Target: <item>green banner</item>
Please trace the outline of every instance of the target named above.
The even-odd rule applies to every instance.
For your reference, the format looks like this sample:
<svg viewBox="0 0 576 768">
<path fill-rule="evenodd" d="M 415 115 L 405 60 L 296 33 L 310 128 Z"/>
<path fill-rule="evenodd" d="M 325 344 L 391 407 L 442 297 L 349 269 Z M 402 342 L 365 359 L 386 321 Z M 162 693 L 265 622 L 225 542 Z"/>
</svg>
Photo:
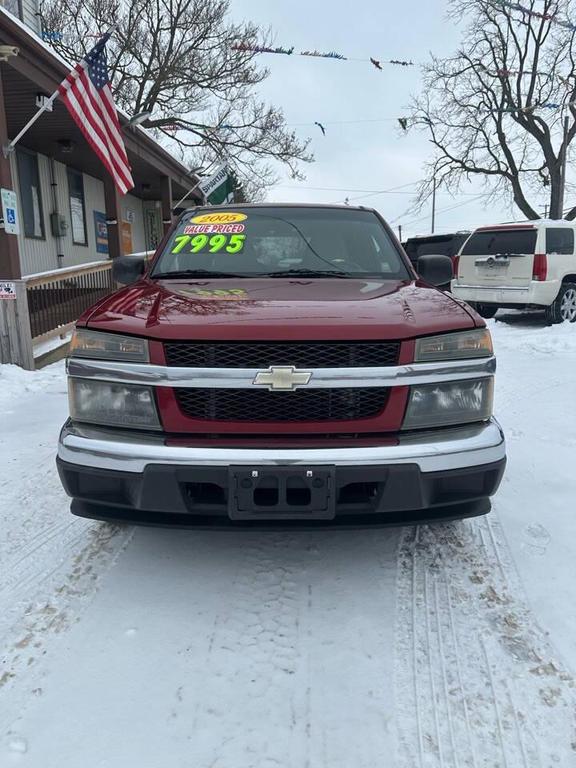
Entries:
<svg viewBox="0 0 576 768">
<path fill-rule="evenodd" d="M 220 205 L 234 201 L 234 179 L 230 174 L 225 163 L 218 167 L 214 173 L 210 177 L 201 180 L 198 186 L 202 192 L 208 204 L 215 205 Z"/>
<path fill-rule="evenodd" d="M 234 202 L 234 187 L 233 178 L 228 174 L 225 179 L 207 198 L 207 202 L 212 205 L 220 205 L 226 203 L 230 203 Z"/>
</svg>

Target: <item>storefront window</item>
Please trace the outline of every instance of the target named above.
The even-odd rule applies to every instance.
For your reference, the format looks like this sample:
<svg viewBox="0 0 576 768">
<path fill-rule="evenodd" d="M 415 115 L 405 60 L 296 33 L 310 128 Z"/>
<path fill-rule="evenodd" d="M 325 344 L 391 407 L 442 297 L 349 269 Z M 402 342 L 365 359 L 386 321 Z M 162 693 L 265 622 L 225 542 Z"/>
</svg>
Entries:
<svg viewBox="0 0 576 768">
<path fill-rule="evenodd" d="M 73 243 L 81 245 L 87 245 L 87 237 L 85 207 L 83 175 L 79 172 L 67 167 L 70 206 L 71 224 Z"/>
<path fill-rule="evenodd" d="M 17 160 L 23 227 L 25 236 L 32 238 L 44 238 L 44 222 L 37 155 L 20 149 L 17 152 Z"/>
</svg>

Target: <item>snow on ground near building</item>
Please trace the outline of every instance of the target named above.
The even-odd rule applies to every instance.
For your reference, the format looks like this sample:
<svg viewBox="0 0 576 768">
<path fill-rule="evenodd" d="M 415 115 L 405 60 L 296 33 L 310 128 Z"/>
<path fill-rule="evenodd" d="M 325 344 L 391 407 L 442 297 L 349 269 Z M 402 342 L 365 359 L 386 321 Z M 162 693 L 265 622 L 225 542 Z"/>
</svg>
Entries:
<svg viewBox="0 0 576 768">
<path fill-rule="evenodd" d="M 33 768 L 358 768 L 543 768 L 576 766 L 574 723 L 576 654 L 574 480 L 576 437 L 576 327 L 542 327 L 540 319 L 511 313 L 491 324 L 499 361 L 496 410 L 508 436 L 509 466 L 491 515 L 473 521 L 405 529 L 295 532 L 215 532 L 118 527 L 72 518 L 54 467 L 56 434 L 68 411 L 63 364 L 32 373 L 0 365 L 0 500 L 0 765 Z"/>
</svg>

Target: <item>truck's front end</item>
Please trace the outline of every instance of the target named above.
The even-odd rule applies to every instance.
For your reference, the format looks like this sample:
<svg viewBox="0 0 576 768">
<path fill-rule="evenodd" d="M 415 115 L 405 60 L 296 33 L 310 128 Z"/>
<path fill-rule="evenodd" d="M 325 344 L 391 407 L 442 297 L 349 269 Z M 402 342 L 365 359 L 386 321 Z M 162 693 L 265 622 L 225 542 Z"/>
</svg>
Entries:
<svg viewBox="0 0 576 768">
<path fill-rule="evenodd" d="M 479 317 L 443 293 L 418 281 L 389 229 L 373 211 L 331 207 L 270 205 L 187 212 L 181 217 L 148 272 L 140 280 L 101 302 L 79 321 L 68 364 L 71 417 L 62 430 L 58 454 L 60 476 L 78 514 L 96 518 L 195 525 L 252 525 L 256 522 L 387 523 L 468 516 L 487 512 L 505 467 L 505 442 L 492 410 L 495 365 L 490 336 Z M 442 273 L 437 259 L 428 268 Z"/>
</svg>

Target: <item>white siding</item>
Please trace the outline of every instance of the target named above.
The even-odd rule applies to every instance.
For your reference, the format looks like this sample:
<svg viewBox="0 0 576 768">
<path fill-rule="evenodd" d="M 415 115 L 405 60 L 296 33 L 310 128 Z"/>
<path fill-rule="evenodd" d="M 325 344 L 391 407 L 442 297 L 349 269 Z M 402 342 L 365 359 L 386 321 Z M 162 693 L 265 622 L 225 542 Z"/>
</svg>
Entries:
<svg viewBox="0 0 576 768">
<path fill-rule="evenodd" d="M 55 188 L 51 184 L 50 158 L 38 154 L 38 160 L 44 224 L 44 239 L 27 238 L 23 233 L 19 236 L 20 257 L 23 275 L 81 264 L 107 258 L 106 254 L 98 254 L 96 250 L 94 219 L 94 210 L 105 212 L 104 191 L 103 182 L 83 173 L 85 202 L 87 245 L 81 245 L 73 243 L 68 185 L 66 166 L 58 162 L 54 161 Z M 51 233 L 50 214 L 56 210 L 64 217 L 68 225 L 68 231 L 64 237 L 56 238 Z M 12 170 L 15 186 L 18 190 L 16 154 L 12 158 Z"/>
<path fill-rule="evenodd" d="M 18 237 L 18 242 L 22 272 L 24 275 L 37 272 L 52 270 L 63 265 L 57 257 L 57 241 L 51 236 L 49 228 L 49 214 L 52 210 L 49 168 L 49 160 L 44 156 L 38 155 L 38 162 L 44 230 L 44 239 L 26 238 L 23 233 L 23 220 L 20 225 L 21 233 Z M 10 157 L 13 183 L 18 196 L 18 202 L 21 212 L 21 199 L 19 193 L 19 184 L 16 157 L 15 151 Z"/>
<path fill-rule="evenodd" d="M 22 271 L 24 275 L 103 260 L 109 256 L 97 252 L 94 216 L 95 211 L 105 213 L 104 185 L 102 181 L 83 173 L 85 206 L 86 228 L 88 245 L 81 245 L 73 243 L 68 182 L 66 166 L 54 160 L 55 185 L 52 189 L 51 180 L 50 158 L 39 154 L 38 160 L 44 229 L 44 238 L 40 239 L 25 237 L 23 231 L 18 237 Z M 132 250 L 136 252 L 148 250 L 150 246 L 150 236 L 146 235 L 143 201 L 129 194 L 122 201 L 122 213 L 125 220 L 132 216 Z M 56 239 L 51 233 L 50 214 L 56 210 L 66 221 L 68 226 L 67 235 Z M 16 157 L 16 152 L 10 157 L 14 187 L 17 192 L 20 208 L 19 184 Z M 157 205 L 153 203 L 146 203 L 147 207 Z"/>
<path fill-rule="evenodd" d="M 29 26 L 32 30 L 38 34 L 40 33 L 40 25 L 39 18 L 36 14 L 38 10 L 38 3 L 34 0 L 21 0 L 22 14 L 22 21 Z"/>
<path fill-rule="evenodd" d="M 87 245 L 74 244 L 72 232 L 68 180 L 65 165 L 55 162 L 58 208 L 59 213 L 64 216 L 68 223 L 68 230 L 66 236 L 60 240 L 61 253 L 65 256 L 60 266 L 67 267 L 107 258 L 107 254 L 97 254 L 96 247 L 93 211 L 105 212 L 104 191 L 103 182 L 83 173 L 84 185 L 85 209 L 87 240 Z"/>
</svg>

